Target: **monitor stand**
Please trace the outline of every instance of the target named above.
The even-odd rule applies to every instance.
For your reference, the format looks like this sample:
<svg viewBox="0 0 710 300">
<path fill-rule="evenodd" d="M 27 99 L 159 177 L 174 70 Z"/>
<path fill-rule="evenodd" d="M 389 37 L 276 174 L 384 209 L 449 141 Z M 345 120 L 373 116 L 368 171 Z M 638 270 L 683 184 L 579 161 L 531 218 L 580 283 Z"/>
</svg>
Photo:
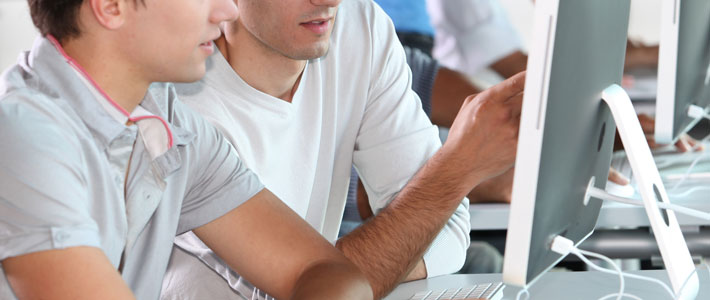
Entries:
<svg viewBox="0 0 710 300">
<path fill-rule="evenodd" d="M 694 264 L 674 212 L 666 209 L 659 209 L 658 202 L 670 203 L 663 183 L 630 98 L 620 86 L 614 84 L 605 89 L 602 93 L 602 99 L 608 105 L 615 122 L 637 183 L 637 189 L 642 196 L 643 204 L 665 265 L 674 293 L 678 294 L 682 288 L 683 292 L 677 299 L 695 299 L 699 288 L 699 283 Z"/>
</svg>

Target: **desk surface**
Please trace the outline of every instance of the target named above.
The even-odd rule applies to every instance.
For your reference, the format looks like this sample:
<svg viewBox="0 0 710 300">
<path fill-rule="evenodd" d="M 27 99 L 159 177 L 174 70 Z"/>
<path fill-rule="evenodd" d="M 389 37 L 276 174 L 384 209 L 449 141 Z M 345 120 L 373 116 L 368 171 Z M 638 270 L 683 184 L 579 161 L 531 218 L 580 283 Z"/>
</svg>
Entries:
<svg viewBox="0 0 710 300">
<path fill-rule="evenodd" d="M 627 227 L 634 228 L 650 225 L 644 208 L 642 207 L 616 203 L 604 203 L 599 216 L 596 227 L 599 228 L 610 228 Z M 472 204 L 469 209 L 471 226 L 471 230 L 502 230 L 507 229 L 509 214 L 509 204 Z M 701 211 L 710 212 L 710 202 L 706 199 L 697 199 L 685 201 L 677 201 L 673 203 Z M 676 214 L 678 220 L 681 226 L 691 226 L 710 225 L 710 221 L 700 219 L 680 214 Z"/>
<path fill-rule="evenodd" d="M 611 202 L 604 202 L 597 223 L 596 228 L 632 228 L 650 226 L 644 207 Z M 507 230 L 509 214 L 509 204 L 472 204 L 469 209 L 471 226 L 472 230 Z M 679 154 L 670 149 L 662 148 L 654 152 L 654 158 L 657 165 L 661 166 L 661 175 L 678 174 L 683 174 L 694 159 L 702 155 L 705 159 L 693 169 L 693 172 L 710 172 L 710 164 L 705 153 L 693 153 Z M 689 179 L 680 187 L 681 191 L 673 191 L 668 182 L 666 187 L 673 203 L 701 211 L 710 212 L 710 202 L 707 195 L 707 189 L 700 189 L 688 190 L 696 186 L 710 186 L 710 182 L 706 179 L 691 180 Z M 687 216 L 680 214 L 675 214 L 681 226 L 693 226 L 710 225 L 710 221 Z M 613 165 L 623 173 L 622 169 L 631 168 L 622 153 L 615 153 Z M 632 197 L 640 199 L 640 195 L 636 194 Z M 704 146 L 710 149 L 710 142 Z"/>
<path fill-rule="evenodd" d="M 618 276 L 599 272 L 549 272 L 542 277 L 529 290 L 531 299 L 571 299 L 580 300 L 591 299 L 596 300 L 605 295 L 618 292 L 619 284 Z M 466 275 L 459 274 L 443 276 L 400 284 L 385 300 L 404 300 L 408 299 L 417 292 L 425 290 L 439 290 L 447 288 L 466 286 L 475 284 L 501 281 L 501 274 L 484 274 Z M 627 278 L 625 292 L 630 293 L 643 299 L 671 299 L 670 295 L 660 286 L 652 283 Z M 696 299 L 710 299 L 710 277 L 707 270 L 699 271 L 700 285 L 700 291 Z M 637 271 L 632 273 L 656 278 L 668 283 L 668 278 L 665 270 L 654 270 L 652 271 Z M 512 286 L 505 286 L 503 299 L 514 299 L 520 289 Z"/>
</svg>

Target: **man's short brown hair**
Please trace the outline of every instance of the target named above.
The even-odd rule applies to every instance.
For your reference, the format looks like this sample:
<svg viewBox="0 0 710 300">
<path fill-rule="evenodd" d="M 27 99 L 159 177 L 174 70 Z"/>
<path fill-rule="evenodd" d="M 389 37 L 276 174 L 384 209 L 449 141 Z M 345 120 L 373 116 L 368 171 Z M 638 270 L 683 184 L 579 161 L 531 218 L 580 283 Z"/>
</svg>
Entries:
<svg viewBox="0 0 710 300">
<path fill-rule="evenodd" d="M 28 0 L 31 17 L 35 25 L 43 36 L 50 34 L 59 40 L 64 40 L 78 37 L 80 33 L 79 22 L 78 18 L 80 7 L 84 0 Z M 145 0 L 136 0 L 134 1 L 144 3 Z"/>
<path fill-rule="evenodd" d="M 84 0 L 28 0 L 31 15 L 33 22 L 43 36 L 50 34 L 59 40 L 70 39 L 79 35 L 78 15 L 80 7 Z"/>
</svg>

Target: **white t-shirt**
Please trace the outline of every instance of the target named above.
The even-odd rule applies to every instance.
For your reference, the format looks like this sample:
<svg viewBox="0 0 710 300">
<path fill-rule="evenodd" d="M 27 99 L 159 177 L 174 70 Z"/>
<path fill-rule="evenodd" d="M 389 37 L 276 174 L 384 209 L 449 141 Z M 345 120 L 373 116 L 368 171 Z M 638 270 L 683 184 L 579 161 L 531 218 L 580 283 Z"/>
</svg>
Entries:
<svg viewBox="0 0 710 300">
<path fill-rule="evenodd" d="M 255 172 L 266 186 L 332 243 L 336 240 L 346 200 L 351 167 L 355 165 L 367 190 L 372 208 L 376 213 L 389 203 L 421 167 L 441 146 L 437 128 L 433 126 L 421 108 L 420 100 L 411 89 L 411 76 L 403 48 L 399 43 L 390 20 L 379 7 L 367 0 L 348 0 L 342 2 L 336 17 L 329 51 L 324 57 L 308 61 L 291 104 L 250 87 L 237 75 L 222 55 L 217 53 L 208 60 L 207 76 L 198 83 L 177 86 L 181 99 L 221 130 L 234 146 L 245 164 Z M 463 264 L 469 243 L 470 226 L 467 199 L 463 199 L 455 213 L 424 256 L 429 277 L 456 272 Z M 218 260 L 207 259 L 203 249 L 195 248 L 194 238 L 182 236 L 176 241 L 177 245 L 195 254 L 210 266 Z M 211 266 L 223 270 L 224 266 Z"/>
<path fill-rule="evenodd" d="M 432 24 L 435 29 L 435 43 L 433 51 L 433 55 L 442 65 L 469 75 L 473 76 L 486 67 L 515 51 L 522 49 L 522 44 L 517 32 L 509 21 L 503 7 L 498 0 L 427 0 L 427 7 Z"/>
</svg>

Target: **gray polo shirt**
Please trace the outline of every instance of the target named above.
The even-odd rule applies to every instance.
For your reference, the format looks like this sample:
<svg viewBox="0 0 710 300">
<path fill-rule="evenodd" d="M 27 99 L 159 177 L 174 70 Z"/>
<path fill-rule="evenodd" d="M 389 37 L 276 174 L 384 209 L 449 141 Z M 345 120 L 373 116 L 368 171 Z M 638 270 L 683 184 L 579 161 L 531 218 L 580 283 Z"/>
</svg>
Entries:
<svg viewBox="0 0 710 300">
<path fill-rule="evenodd" d="M 172 84 L 153 84 L 139 107 L 144 113 L 161 117 L 168 123 L 165 129 L 171 142 L 163 151 L 152 151 L 149 130 L 127 126 L 117 120 L 57 49 L 47 39 L 39 38 L 31 51 L 21 55 L 17 64 L 5 72 L 0 79 L 0 260 L 33 252 L 79 246 L 99 247 L 139 299 L 158 299 L 162 280 L 170 255 L 175 236 L 210 222 L 250 199 L 263 188 L 257 177 L 242 164 L 232 146 L 209 124 L 177 100 Z M 12 293 L 0 267 L 0 298 L 4 299 Z"/>
</svg>

